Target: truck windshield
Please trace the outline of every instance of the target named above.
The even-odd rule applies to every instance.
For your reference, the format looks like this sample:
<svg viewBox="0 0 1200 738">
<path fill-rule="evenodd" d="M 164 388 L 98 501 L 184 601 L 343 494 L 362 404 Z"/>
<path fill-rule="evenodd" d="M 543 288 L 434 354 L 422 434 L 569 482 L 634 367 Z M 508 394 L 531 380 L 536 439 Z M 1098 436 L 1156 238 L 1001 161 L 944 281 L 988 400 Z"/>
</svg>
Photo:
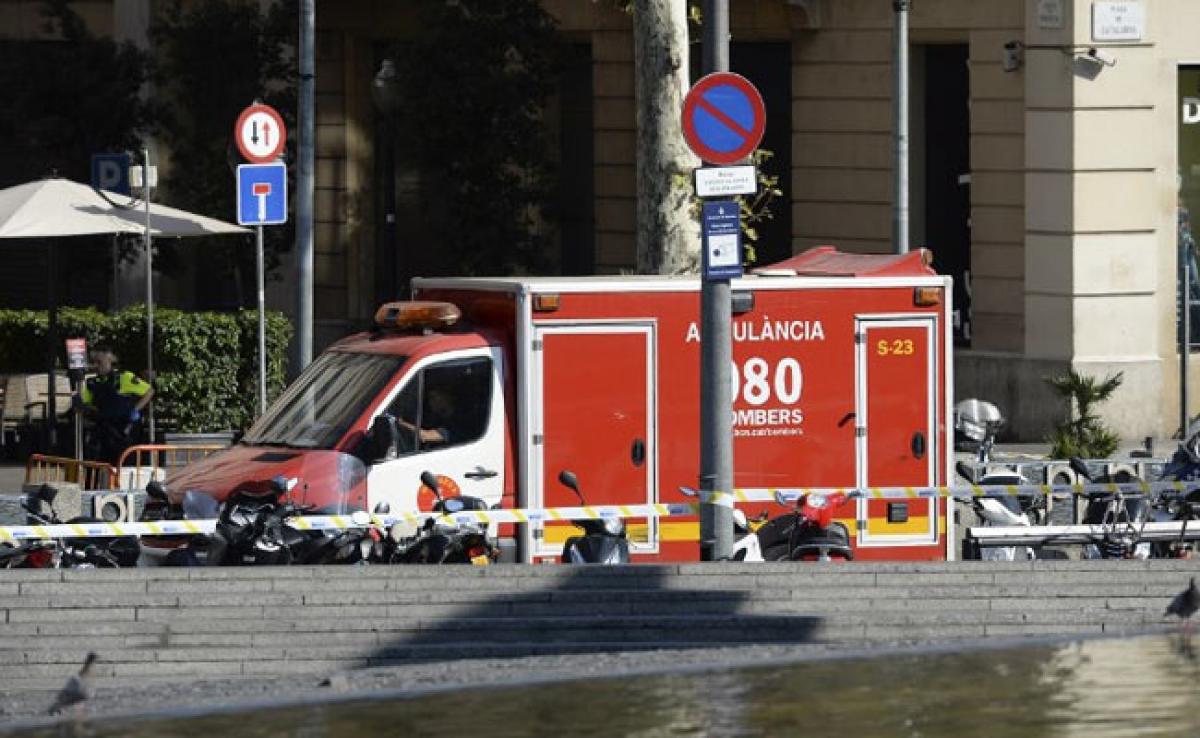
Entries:
<svg viewBox="0 0 1200 738">
<path fill-rule="evenodd" d="M 251 428 L 243 438 L 243 442 L 252 445 L 272 445 L 331 450 L 404 362 L 406 357 L 331 351 L 319 356 Z"/>
</svg>

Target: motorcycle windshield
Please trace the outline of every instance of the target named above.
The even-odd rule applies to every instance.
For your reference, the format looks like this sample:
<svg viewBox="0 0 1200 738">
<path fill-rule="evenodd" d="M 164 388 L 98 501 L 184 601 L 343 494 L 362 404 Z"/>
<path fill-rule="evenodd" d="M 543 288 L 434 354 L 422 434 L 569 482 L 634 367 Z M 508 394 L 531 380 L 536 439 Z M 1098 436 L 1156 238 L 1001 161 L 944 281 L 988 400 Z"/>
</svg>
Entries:
<svg viewBox="0 0 1200 738">
<path fill-rule="evenodd" d="M 287 474 L 298 481 L 287 495 L 288 501 L 295 505 L 312 509 L 315 514 L 341 515 L 367 509 L 367 469 L 363 461 L 355 455 L 337 451 L 308 451 L 301 455 L 294 472 Z"/>
</svg>

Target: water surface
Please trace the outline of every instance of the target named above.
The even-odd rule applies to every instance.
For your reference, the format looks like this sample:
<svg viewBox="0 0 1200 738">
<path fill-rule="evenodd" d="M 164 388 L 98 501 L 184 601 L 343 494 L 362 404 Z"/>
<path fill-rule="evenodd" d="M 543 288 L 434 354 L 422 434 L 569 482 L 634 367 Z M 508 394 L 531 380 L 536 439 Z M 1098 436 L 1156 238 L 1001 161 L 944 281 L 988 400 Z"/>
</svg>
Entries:
<svg viewBox="0 0 1200 738">
<path fill-rule="evenodd" d="M 981 651 L 838 660 L 704 672 L 649 675 L 500 688 L 463 689 L 411 697 L 380 698 L 200 716 L 98 722 L 85 727 L 84 734 L 101 737 L 157 738 L 383 736 L 476 735 L 498 738 L 509 736 L 836 736 L 847 738 L 875 736 L 947 737 L 1200 736 L 1200 639 L 1171 634 Z M 44 728 L 17 734 L 46 737 L 62 733 Z"/>
</svg>

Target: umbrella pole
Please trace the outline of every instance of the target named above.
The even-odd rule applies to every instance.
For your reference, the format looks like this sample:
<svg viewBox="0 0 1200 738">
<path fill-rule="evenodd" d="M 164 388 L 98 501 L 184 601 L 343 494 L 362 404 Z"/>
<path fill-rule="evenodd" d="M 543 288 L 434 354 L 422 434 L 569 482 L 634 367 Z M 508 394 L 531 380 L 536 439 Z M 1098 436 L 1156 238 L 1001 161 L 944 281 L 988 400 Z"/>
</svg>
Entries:
<svg viewBox="0 0 1200 738">
<path fill-rule="evenodd" d="M 47 364 L 48 370 L 47 401 L 45 411 L 47 454 L 56 454 L 57 441 L 56 374 L 55 370 L 57 337 L 57 313 L 58 309 L 57 298 L 58 260 L 57 256 L 58 244 L 57 239 L 51 239 L 48 250 L 48 319 L 47 342 Z"/>
<path fill-rule="evenodd" d="M 155 380 L 153 347 L 154 341 L 154 324 L 153 281 L 151 219 L 151 182 L 148 149 L 143 149 L 143 159 L 144 163 L 143 174 L 145 214 L 145 261 L 147 328 L 147 380 L 153 385 Z M 155 403 L 152 397 L 148 407 L 148 442 L 154 445 L 156 436 L 155 431 Z"/>
</svg>

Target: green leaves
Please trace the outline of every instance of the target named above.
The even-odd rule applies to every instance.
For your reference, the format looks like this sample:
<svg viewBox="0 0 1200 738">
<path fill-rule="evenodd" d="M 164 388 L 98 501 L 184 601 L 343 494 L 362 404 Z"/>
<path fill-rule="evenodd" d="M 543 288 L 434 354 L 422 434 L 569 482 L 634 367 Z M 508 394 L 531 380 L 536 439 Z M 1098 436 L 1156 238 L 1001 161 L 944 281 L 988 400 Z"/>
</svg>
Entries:
<svg viewBox="0 0 1200 738">
<path fill-rule="evenodd" d="M 1050 440 L 1052 445 L 1050 456 L 1054 458 L 1068 458 L 1075 455 L 1084 458 L 1104 458 L 1116 451 L 1120 443 L 1120 435 L 1106 427 L 1096 413 L 1096 406 L 1108 399 L 1123 382 L 1123 371 L 1100 380 L 1079 373 L 1070 368 L 1066 373 L 1050 377 L 1045 380 L 1065 399 L 1072 403 L 1067 420 L 1057 423 L 1055 432 Z"/>
<path fill-rule="evenodd" d="M 168 428 L 182 432 L 204 432 L 247 428 L 257 414 L 257 311 L 245 310 L 235 313 L 191 313 L 161 308 L 155 312 L 156 413 Z M 146 327 L 144 306 L 135 305 L 110 315 L 91 308 L 62 308 L 59 313 L 59 337 L 86 337 L 90 346 L 106 342 L 118 352 L 122 367 L 144 375 L 146 367 Z M 45 312 L 25 310 L 0 310 L 0 373 L 28 373 L 45 371 L 47 316 Z M 286 382 L 287 348 L 293 331 L 290 322 L 280 313 L 266 314 L 268 401 L 279 395 Z M 64 363 L 64 346 L 56 347 L 60 365 Z"/>
<path fill-rule="evenodd" d="M 240 160 L 230 141 L 233 124 L 241 110 L 258 99 L 279 110 L 290 130 L 295 132 L 295 65 L 292 47 L 297 38 L 296 3 L 275 1 L 262 11 L 260 3 L 247 3 L 236 0 L 208 0 L 198 4 L 170 0 L 153 14 L 150 31 L 154 52 L 152 71 L 155 85 L 157 136 L 171 150 L 171 178 L 163 180 L 166 204 L 231 221 L 236 215 L 236 198 L 232 169 Z M 254 253 L 242 240 L 225 237 L 193 238 L 186 248 L 206 253 L 208 268 L 240 287 L 236 299 L 216 304 L 244 304 L 250 293 L 245 286 L 255 275 Z M 268 275 L 274 272 L 295 238 L 291 218 L 287 225 L 266 229 L 264 249 Z M 177 253 L 160 245 L 155 266 L 169 273 L 181 269 Z M 286 159 L 292 162 L 296 136 L 292 134 Z"/>
<path fill-rule="evenodd" d="M 422 191 L 400 207 L 420 214 L 421 227 L 434 236 L 430 247 L 412 252 L 411 273 L 502 274 L 544 272 L 553 268 L 548 225 L 555 219 L 553 167 L 544 103 L 556 89 L 563 51 L 554 21 L 536 0 L 425 0 L 415 4 L 419 9 L 418 32 L 392 49 L 402 101 L 393 138 L 398 176 L 421 178 Z"/>
<path fill-rule="evenodd" d="M 0 139 L 17 143 L 6 150 L 5 164 L 0 174 L 0 188 L 48 175 L 52 172 L 77 181 L 89 181 L 90 156 L 97 153 L 137 148 L 140 132 L 149 120 L 149 109 L 139 93 L 147 77 L 147 56 L 132 44 L 92 34 L 65 0 L 54 0 L 42 4 L 43 26 L 52 40 L 6 41 L 0 44 L 0 86 L 4 91 L 4 105 L 0 107 Z"/>
</svg>

